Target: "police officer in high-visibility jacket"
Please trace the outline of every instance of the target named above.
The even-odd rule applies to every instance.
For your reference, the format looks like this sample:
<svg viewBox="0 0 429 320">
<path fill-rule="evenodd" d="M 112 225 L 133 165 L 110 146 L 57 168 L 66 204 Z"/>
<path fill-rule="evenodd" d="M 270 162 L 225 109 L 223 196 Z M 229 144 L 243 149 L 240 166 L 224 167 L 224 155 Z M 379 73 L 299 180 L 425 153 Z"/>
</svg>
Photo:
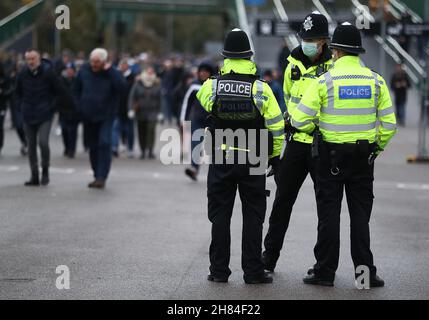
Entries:
<svg viewBox="0 0 429 320">
<path fill-rule="evenodd" d="M 247 134 L 251 129 L 258 132 L 261 137 L 267 137 L 267 128 L 271 139 L 271 152 L 269 164 L 275 166 L 278 161 L 284 138 L 284 120 L 280 108 L 270 87 L 256 76 L 256 65 L 250 60 L 253 54 L 248 37 L 245 32 L 239 29 L 235 29 L 227 34 L 222 54 L 225 59 L 219 76 L 206 81 L 196 96 L 204 108 L 209 114 L 210 132 L 227 131 L 235 132 L 242 128 Z M 236 193 L 238 187 L 242 204 L 243 221 L 242 248 L 242 266 L 244 273 L 244 281 L 249 284 L 272 283 L 272 278 L 265 272 L 261 258 L 262 248 L 262 232 L 266 209 L 266 178 L 265 173 L 267 161 L 266 156 L 262 172 L 251 174 L 251 165 L 247 163 L 232 163 L 225 161 L 212 163 L 209 168 L 207 185 L 208 189 L 208 217 L 212 224 L 212 241 L 210 247 L 210 273 L 207 280 L 217 282 L 227 282 L 231 272 L 229 268 L 230 254 L 230 224 Z M 241 152 L 253 151 L 236 145 L 227 145 L 214 139 L 212 149 L 216 154 L 221 149 L 223 161 L 231 154 L 236 155 Z M 260 147 L 268 143 L 258 143 Z"/>
<path fill-rule="evenodd" d="M 316 263 L 303 280 L 307 284 L 332 286 L 339 261 L 340 235 L 340 213 L 344 187 L 345 188 L 351 223 L 351 253 L 357 277 L 364 271 L 370 278 L 370 287 L 384 287 L 384 281 L 378 277 L 371 250 L 369 224 L 373 203 L 374 160 L 386 146 L 396 132 L 396 120 L 388 88 L 385 81 L 379 74 L 363 66 L 358 54 L 366 52 L 363 47 L 359 30 L 348 22 L 336 28 L 330 45 L 334 55 L 334 67 L 322 76 L 310 87 L 297 107 L 292 113 L 292 123 L 299 131 L 314 135 L 313 154 L 316 159 L 316 196 L 319 221 L 317 243 L 314 249 Z M 316 118 L 320 111 L 318 122 Z"/>
<path fill-rule="evenodd" d="M 265 249 L 263 256 L 263 260 L 266 270 L 274 271 L 278 259 L 282 248 L 286 232 L 288 228 L 293 206 L 303 183 L 309 173 L 313 181 L 315 176 L 311 158 L 311 150 L 312 136 L 302 132 L 297 132 L 291 126 L 286 115 L 287 130 L 287 144 L 278 171 L 274 173 L 277 186 L 277 190 L 269 221 L 269 229 L 264 241 Z M 284 76 L 284 92 L 288 115 L 295 109 L 308 87 L 321 75 L 332 67 L 332 53 L 327 44 L 329 38 L 328 23 L 327 18 L 318 12 L 313 12 L 305 17 L 299 35 L 302 39 L 302 44 L 293 50 L 288 59 L 289 63 Z"/>
</svg>

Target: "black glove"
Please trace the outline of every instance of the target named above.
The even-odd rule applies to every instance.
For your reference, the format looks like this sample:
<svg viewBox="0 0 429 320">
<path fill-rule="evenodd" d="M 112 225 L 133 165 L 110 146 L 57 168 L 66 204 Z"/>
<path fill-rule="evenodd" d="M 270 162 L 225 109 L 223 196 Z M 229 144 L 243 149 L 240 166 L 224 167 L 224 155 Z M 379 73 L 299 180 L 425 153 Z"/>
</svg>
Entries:
<svg viewBox="0 0 429 320">
<path fill-rule="evenodd" d="M 278 169 L 280 165 L 280 157 L 278 156 L 276 157 L 272 157 L 274 158 L 269 159 L 268 164 L 268 168 L 272 167 L 271 168 L 269 172 L 268 171 L 267 177 L 270 177 L 276 174 L 277 171 L 278 173 Z"/>
</svg>

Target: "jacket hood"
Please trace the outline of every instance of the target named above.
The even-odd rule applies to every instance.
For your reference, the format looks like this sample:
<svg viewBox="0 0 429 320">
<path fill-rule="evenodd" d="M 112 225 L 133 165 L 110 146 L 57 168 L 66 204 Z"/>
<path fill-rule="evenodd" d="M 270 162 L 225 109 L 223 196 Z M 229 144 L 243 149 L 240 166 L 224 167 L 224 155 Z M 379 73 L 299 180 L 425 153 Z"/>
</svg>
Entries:
<svg viewBox="0 0 429 320">
<path fill-rule="evenodd" d="M 256 64 L 253 62 L 249 60 L 243 59 L 224 59 L 224 64 L 220 71 L 220 74 L 223 75 L 228 74 L 234 72 L 232 73 L 246 74 L 255 75 L 257 71 Z"/>
</svg>

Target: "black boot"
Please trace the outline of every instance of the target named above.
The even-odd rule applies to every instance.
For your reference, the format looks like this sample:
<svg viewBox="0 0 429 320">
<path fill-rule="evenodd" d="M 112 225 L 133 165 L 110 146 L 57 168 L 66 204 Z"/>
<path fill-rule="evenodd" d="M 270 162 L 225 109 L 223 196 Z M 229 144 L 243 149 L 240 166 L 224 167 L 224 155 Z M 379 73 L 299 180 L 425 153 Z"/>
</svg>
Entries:
<svg viewBox="0 0 429 320">
<path fill-rule="evenodd" d="M 279 255 L 274 256 L 270 254 L 266 251 L 264 251 L 262 255 L 262 261 L 264 265 L 264 269 L 272 273 L 274 272 Z"/>
<path fill-rule="evenodd" d="M 372 276 L 370 280 L 370 287 L 373 288 L 380 287 L 384 287 L 385 283 L 384 280 L 379 277 L 380 276 L 374 275 L 376 276 Z"/>
<path fill-rule="evenodd" d="M 43 168 L 42 172 L 42 176 L 41 183 L 43 186 L 47 186 L 48 185 L 50 181 L 49 176 L 49 168 L 47 167 L 45 168 Z"/>
<path fill-rule="evenodd" d="M 244 276 L 244 282 L 247 284 L 271 284 L 273 281 L 273 279 L 269 273 L 265 273 L 259 276 L 253 277 Z"/>
<path fill-rule="evenodd" d="M 313 285 L 326 286 L 330 287 L 334 286 L 334 278 L 332 277 L 323 277 L 319 275 L 316 275 L 313 268 L 312 268 L 308 270 L 307 275 L 308 276 L 304 277 L 303 282 L 306 284 Z"/>
<path fill-rule="evenodd" d="M 35 186 L 39 186 L 40 184 L 39 176 L 39 172 L 37 171 L 32 171 L 31 177 L 29 181 L 25 182 L 25 186 L 30 186 L 28 187 Z"/>
</svg>

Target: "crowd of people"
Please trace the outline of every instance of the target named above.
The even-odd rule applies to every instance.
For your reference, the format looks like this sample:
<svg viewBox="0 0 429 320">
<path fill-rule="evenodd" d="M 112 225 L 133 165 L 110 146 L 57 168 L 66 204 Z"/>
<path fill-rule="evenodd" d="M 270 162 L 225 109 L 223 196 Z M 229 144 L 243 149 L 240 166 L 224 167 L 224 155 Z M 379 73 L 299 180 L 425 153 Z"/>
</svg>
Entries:
<svg viewBox="0 0 429 320">
<path fill-rule="evenodd" d="M 47 185 L 49 181 L 50 152 L 49 141 L 52 126 L 57 127 L 56 132 L 62 136 L 65 157 L 73 159 L 78 151 L 79 126 L 82 126 L 82 143 L 84 151 L 89 153 L 95 180 L 89 187 L 104 188 L 107 179 L 112 157 L 119 157 L 123 154 L 130 158 L 135 157 L 135 142 L 138 141 L 141 159 L 156 159 L 154 150 L 157 124 L 182 127 L 185 120 L 192 121 L 192 131 L 205 126 L 204 120 L 206 116 L 203 109 L 195 107 L 195 94 L 204 81 L 218 72 L 218 62 L 179 55 L 173 55 L 167 58 L 158 58 L 144 52 L 138 55 L 118 54 L 101 49 L 95 49 L 89 57 L 83 52 L 74 53 L 65 49 L 60 57 L 54 58 L 31 48 L 23 53 L 8 52 L 0 55 L 0 155 L 4 142 L 4 125 L 7 113 L 10 112 L 11 125 L 17 133 L 21 145 L 20 153 L 30 159 L 31 179 L 26 182 L 27 186 Z M 282 86 L 281 72 L 273 69 L 258 72 L 272 88 L 282 110 L 285 110 Z M 196 180 L 198 173 L 198 165 L 194 163 L 185 172 L 191 179 Z M 39 178 L 39 165 L 37 146 L 40 146 L 42 174 Z M 196 147 L 197 141 L 191 147 Z"/>
</svg>

